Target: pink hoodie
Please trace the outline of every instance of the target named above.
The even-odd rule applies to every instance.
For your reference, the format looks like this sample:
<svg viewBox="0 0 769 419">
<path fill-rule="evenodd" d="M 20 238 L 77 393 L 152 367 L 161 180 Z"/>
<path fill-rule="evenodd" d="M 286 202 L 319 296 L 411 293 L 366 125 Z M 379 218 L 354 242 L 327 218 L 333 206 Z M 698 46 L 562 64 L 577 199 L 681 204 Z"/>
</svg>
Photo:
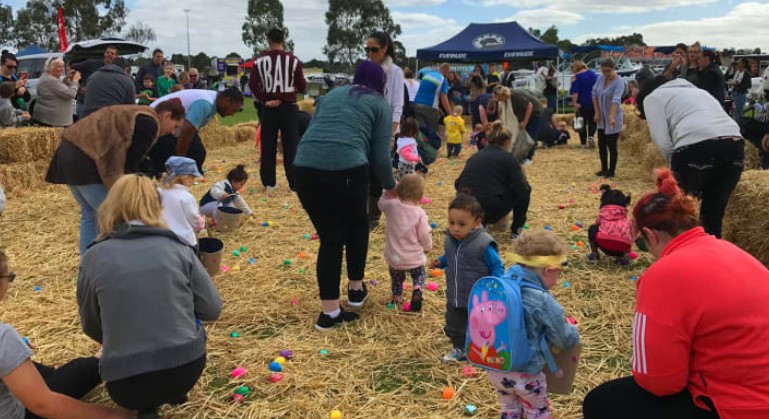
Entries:
<svg viewBox="0 0 769 419">
<path fill-rule="evenodd" d="M 387 198 L 383 195 L 377 204 L 386 217 L 386 231 L 384 255 L 389 267 L 401 270 L 412 269 L 426 264 L 425 252 L 429 252 L 432 247 L 432 238 L 427 216 L 425 212 L 421 207 L 403 202 L 397 198 Z"/>
<path fill-rule="evenodd" d="M 627 215 L 627 209 L 618 205 L 606 205 L 600 209 L 596 223 L 599 227 L 599 231 L 596 238 L 600 241 L 606 240 L 628 244 L 633 244 L 635 233 L 633 224 Z"/>
</svg>

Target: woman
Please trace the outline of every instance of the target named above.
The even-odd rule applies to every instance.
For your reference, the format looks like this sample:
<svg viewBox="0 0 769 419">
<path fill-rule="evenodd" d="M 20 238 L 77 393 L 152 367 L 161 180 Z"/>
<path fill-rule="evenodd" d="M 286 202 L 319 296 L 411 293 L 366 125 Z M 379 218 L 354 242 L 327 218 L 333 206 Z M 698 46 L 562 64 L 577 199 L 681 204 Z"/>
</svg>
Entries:
<svg viewBox="0 0 769 419">
<path fill-rule="evenodd" d="M 222 303 L 217 290 L 195 252 L 166 227 L 162 219 L 162 208 L 156 187 L 150 178 L 138 175 L 124 175 L 115 182 L 98 212 L 99 239 L 82 258 L 78 279 L 77 296 L 81 323 L 84 333 L 104 347 L 99 369 L 111 398 L 121 407 L 138 411 L 141 418 L 150 417 L 165 403 L 182 403 L 203 372 L 206 362 L 206 336 L 200 321 L 216 321 L 221 311 Z"/>
<path fill-rule="evenodd" d="M 592 90 L 597 78 L 596 74 L 591 70 L 589 70 L 583 61 L 578 60 L 573 63 L 571 70 L 574 75 L 570 89 L 570 93 L 572 96 L 572 101 L 575 105 L 575 116 L 583 118 L 583 127 L 579 132 L 581 147 L 584 148 L 588 147 L 592 148 L 595 146 L 593 138 L 596 132 L 597 124 L 594 123 L 595 111 L 592 94 Z"/>
<path fill-rule="evenodd" d="M 552 114 L 556 114 L 558 87 L 558 81 L 556 75 L 556 71 L 555 67 L 551 65 L 548 70 L 547 76 L 545 78 L 546 86 L 545 84 L 544 95 L 547 101 L 547 109 L 549 109 Z"/>
<path fill-rule="evenodd" d="M 539 138 L 541 127 L 542 106 L 538 99 L 528 92 L 522 89 L 517 89 L 511 90 L 502 86 L 498 86 L 495 90 L 495 96 L 499 101 L 504 101 L 507 95 L 513 112 L 518 123 L 515 131 L 510 130 L 517 136 L 518 130 L 525 130 L 534 142 Z M 533 146 L 529 151 L 524 162 L 526 165 L 531 164 L 537 146 Z"/>
<path fill-rule="evenodd" d="M 656 260 L 638 281 L 636 307 L 633 328 L 632 376 L 607 382 L 592 390 L 583 400 L 584 419 L 707 418 L 736 419 L 769 417 L 769 320 L 766 303 L 769 299 L 769 271 L 756 259 L 732 244 L 707 235 L 697 224 L 695 199 L 682 194 L 669 170 L 657 171 L 657 191 L 649 193 L 639 200 L 634 209 L 635 226 Z"/>
<path fill-rule="evenodd" d="M 752 84 L 750 68 L 750 63 L 747 58 L 743 58 L 736 62 L 736 70 L 730 84 L 733 88 L 732 93 L 732 98 L 735 105 L 735 109 L 733 118 L 739 125 L 743 118 L 744 109 L 747 99 L 747 93 L 751 88 Z"/>
<path fill-rule="evenodd" d="M 687 51 L 687 65 L 686 70 L 683 77 L 691 83 L 696 85 L 699 76 L 700 70 L 700 60 L 702 56 L 702 50 L 701 46 L 699 42 L 696 42 L 690 46 Z"/>
<path fill-rule="evenodd" d="M 449 98 L 451 102 L 455 105 L 459 105 L 464 107 L 462 93 L 463 89 L 461 80 L 456 73 L 452 71 L 447 79 L 449 87 Z"/>
<path fill-rule="evenodd" d="M 510 89 L 503 86 L 497 86 L 492 94 L 492 98 L 495 105 L 496 120 L 500 121 L 503 127 L 510 131 L 513 139 L 517 138 L 519 127 L 519 120 L 514 111 L 514 106 L 512 102 L 512 94 Z"/>
<path fill-rule="evenodd" d="M 336 88 L 319 100 L 312 122 L 299 145 L 294 163 L 298 196 L 318 233 L 320 244 L 317 265 L 318 282 L 322 310 L 315 325 L 316 329 L 323 331 L 359 318 L 359 314 L 343 311 L 339 303 L 342 254 L 346 247 L 348 286 L 348 306 L 361 308 L 369 296 L 363 280 L 368 247 L 367 202 L 369 191 L 369 174 L 373 172 L 389 194 L 395 185 L 390 157 L 391 127 L 391 107 L 383 96 L 386 80 L 384 69 L 371 61 L 365 61 L 357 68 L 352 85 Z"/>
<path fill-rule="evenodd" d="M 720 102 L 722 106 L 728 114 L 730 109 L 726 106 L 726 85 L 723 73 L 720 68 L 720 59 L 716 53 L 712 50 L 705 50 L 701 55 L 699 62 L 699 73 L 695 85 L 699 88 L 707 91 Z"/>
<path fill-rule="evenodd" d="M 465 83 L 467 88 L 469 89 L 471 105 L 479 96 L 485 93 L 486 87 L 486 82 L 482 66 L 476 65 L 474 69 L 472 74 L 468 76 Z"/>
<path fill-rule="evenodd" d="M 676 44 L 675 48 L 671 55 L 672 59 L 670 64 L 664 72 L 664 76 L 669 80 L 681 77 L 686 78 L 687 70 L 689 66 L 689 63 L 687 55 L 687 44 L 680 43 Z"/>
<path fill-rule="evenodd" d="M 531 189 L 523 172 L 520 165 L 508 150 L 513 138 L 512 132 L 502 126 L 501 122 L 495 122 L 488 137 L 488 146 L 471 157 L 460 175 L 455 182 L 455 187 L 458 192 L 466 191 L 477 198 L 484 211 L 484 224 L 495 224 L 506 219 L 507 215 L 512 211 L 513 215 L 511 230 L 511 238 L 515 240 L 526 223 L 528 207 L 530 200 Z"/>
<path fill-rule="evenodd" d="M 79 248 L 81 257 L 97 235 L 96 212 L 113 183 L 124 173 L 140 172 L 140 164 L 159 136 L 173 133 L 180 127 L 184 118 L 184 109 L 179 101 L 172 100 L 161 103 L 154 109 L 138 105 L 120 105 L 104 108 L 79 121 L 62 132 L 62 140 L 53 157 L 46 176 L 46 182 L 67 185 L 81 209 Z"/>
<path fill-rule="evenodd" d="M 601 73 L 597 78 L 592 90 L 593 106 L 595 110 L 594 121 L 597 126 L 599 154 L 601 162 L 601 170 L 595 174 L 600 177 L 614 178 L 616 169 L 618 156 L 617 145 L 618 138 L 623 126 L 623 110 L 621 105 L 622 97 L 625 91 L 625 81 L 619 77 L 616 71 L 616 65 L 610 57 L 601 62 Z"/>
<path fill-rule="evenodd" d="M 45 65 L 45 70 L 37 84 L 37 100 L 33 110 L 33 121 L 41 125 L 62 127 L 72 125 L 73 121 L 73 109 L 72 104 L 77 92 L 81 75 L 74 70 L 69 70 L 66 77 L 61 80 L 65 65 L 62 58 L 50 58 Z"/>
<path fill-rule="evenodd" d="M 404 83 L 408 96 L 408 102 L 413 102 L 416 95 L 418 91 L 419 86 L 419 82 L 414 79 L 414 75 L 412 70 L 407 67 L 403 69 L 404 75 Z"/>
<path fill-rule="evenodd" d="M 685 193 L 702 199 L 700 210 L 700 221 L 706 232 L 720 238 L 723 217 L 730 195 L 740 179 L 744 164 L 744 144 L 739 127 L 724 111 L 716 100 L 707 92 L 682 79 L 668 80 L 658 77 L 643 84 L 637 99 L 637 105 L 641 118 L 647 120 L 651 137 L 664 156 Z"/>
<path fill-rule="evenodd" d="M 7 419 L 20 419 L 27 418 L 45 417 L 54 419 L 59 418 L 90 417 L 97 418 L 129 418 L 135 416 L 127 412 L 122 412 L 112 409 L 88 404 L 78 400 L 86 395 L 101 382 L 98 367 L 99 362 L 98 357 L 78 358 L 56 369 L 29 360 L 32 353 L 31 347 L 11 325 L 0 322 L 0 377 L 2 381 L 0 388 L 0 417 Z M 17 275 L 12 271 L 6 254 L 0 250 L 0 301 L 4 298 Z"/>
</svg>

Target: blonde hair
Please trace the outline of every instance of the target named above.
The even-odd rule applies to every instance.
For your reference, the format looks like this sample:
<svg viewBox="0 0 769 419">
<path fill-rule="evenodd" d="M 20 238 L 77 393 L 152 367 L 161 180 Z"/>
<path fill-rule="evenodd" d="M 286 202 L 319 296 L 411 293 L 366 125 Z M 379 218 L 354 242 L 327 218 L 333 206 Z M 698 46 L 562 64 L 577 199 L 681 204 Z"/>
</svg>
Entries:
<svg viewBox="0 0 769 419">
<path fill-rule="evenodd" d="M 54 67 L 54 66 L 59 64 L 60 62 L 63 66 L 65 64 L 64 60 L 60 57 L 50 57 L 45 63 L 45 71 L 50 72 Z"/>
<path fill-rule="evenodd" d="M 183 84 L 184 83 L 189 82 L 190 78 L 189 77 L 189 73 L 186 71 L 182 71 L 178 76 L 177 78 L 178 82 Z"/>
<path fill-rule="evenodd" d="M 516 241 L 514 251 L 516 254 L 524 257 L 545 256 L 566 256 L 568 253 L 568 249 L 565 243 L 553 233 L 549 231 L 537 231 L 533 232 L 527 232 L 520 236 Z"/>
<path fill-rule="evenodd" d="M 171 189 L 174 185 L 179 184 L 183 184 L 184 180 L 188 179 L 193 182 L 195 177 L 192 175 L 187 174 L 185 175 L 179 175 L 169 179 L 169 175 L 167 173 L 162 176 L 161 180 L 160 187 L 164 189 Z"/>
<path fill-rule="evenodd" d="M 166 227 L 162 217 L 162 207 L 157 189 L 153 182 L 147 177 L 131 174 L 121 176 L 111 188 L 106 198 L 99 208 L 97 215 L 98 226 L 100 233 L 98 239 L 102 239 L 117 231 L 118 227 L 131 221 L 138 221 L 149 227 Z"/>
<path fill-rule="evenodd" d="M 511 91 L 508 87 L 500 85 L 497 85 L 493 90 L 493 96 L 498 99 L 500 96 L 504 96 L 508 100 L 511 96 Z"/>
<path fill-rule="evenodd" d="M 576 73 L 577 72 L 582 70 L 587 69 L 587 67 L 583 60 L 576 60 L 572 65 L 572 72 Z"/>
<path fill-rule="evenodd" d="M 414 174 L 408 174 L 401 179 L 396 186 L 395 193 L 398 198 L 403 201 L 418 201 L 423 197 L 424 191 L 424 180 L 420 175 Z"/>
<path fill-rule="evenodd" d="M 491 127 L 491 131 L 488 137 L 488 142 L 492 145 L 503 146 L 507 141 L 512 140 L 513 134 L 510 130 L 503 125 L 502 121 L 498 120 L 493 122 Z"/>
<path fill-rule="evenodd" d="M 464 109 L 462 105 L 455 105 L 453 109 L 455 111 L 453 112 L 458 112 L 461 116 L 464 110 Z"/>
</svg>

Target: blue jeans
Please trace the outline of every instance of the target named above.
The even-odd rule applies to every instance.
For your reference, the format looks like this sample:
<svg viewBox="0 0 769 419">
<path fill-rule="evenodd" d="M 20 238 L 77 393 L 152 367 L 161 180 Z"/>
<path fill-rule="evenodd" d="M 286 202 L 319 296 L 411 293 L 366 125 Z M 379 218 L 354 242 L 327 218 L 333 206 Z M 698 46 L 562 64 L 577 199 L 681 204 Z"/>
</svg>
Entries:
<svg viewBox="0 0 769 419">
<path fill-rule="evenodd" d="M 733 118 L 739 124 L 743 117 L 745 105 L 747 101 L 747 95 L 743 93 L 734 93 L 732 96 L 735 106 L 735 110 Z"/>
<path fill-rule="evenodd" d="M 556 113 L 557 103 L 557 95 L 546 95 L 547 104 L 547 108 L 554 114 Z"/>
<path fill-rule="evenodd" d="M 529 120 L 525 128 L 526 132 L 530 135 L 535 144 L 531 149 L 526 159 L 532 160 L 535 152 L 537 140 L 539 136 L 542 126 L 541 116 L 536 116 L 532 115 Z"/>
<path fill-rule="evenodd" d="M 90 184 L 88 185 L 68 185 L 73 196 L 80 206 L 81 210 L 81 214 L 79 244 L 79 249 L 81 257 L 90 243 L 95 240 L 98 233 L 98 228 L 96 220 L 96 214 L 99 207 L 106 197 L 107 192 L 103 184 Z"/>
</svg>

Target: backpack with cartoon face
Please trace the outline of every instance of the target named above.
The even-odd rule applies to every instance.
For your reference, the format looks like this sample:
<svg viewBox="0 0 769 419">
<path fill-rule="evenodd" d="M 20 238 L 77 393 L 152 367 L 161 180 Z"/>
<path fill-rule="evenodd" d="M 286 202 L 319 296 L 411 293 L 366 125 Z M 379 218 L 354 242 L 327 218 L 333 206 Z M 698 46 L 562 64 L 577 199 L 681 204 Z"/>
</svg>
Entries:
<svg viewBox="0 0 769 419">
<path fill-rule="evenodd" d="M 523 370 L 537 351 L 541 350 L 550 369 L 554 372 L 558 370 L 544 335 L 539 338 L 539 348 L 532 347 L 528 341 L 521 291 L 524 286 L 546 292 L 542 287 L 523 281 L 521 277 L 512 274 L 511 267 L 502 278 L 486 277 L 479 279 L 472 288 L 469 296 L 467 337 L 465 348 L 469 362 L 484 369 L 502 372 L 519 371 Z"/>
</svg>

